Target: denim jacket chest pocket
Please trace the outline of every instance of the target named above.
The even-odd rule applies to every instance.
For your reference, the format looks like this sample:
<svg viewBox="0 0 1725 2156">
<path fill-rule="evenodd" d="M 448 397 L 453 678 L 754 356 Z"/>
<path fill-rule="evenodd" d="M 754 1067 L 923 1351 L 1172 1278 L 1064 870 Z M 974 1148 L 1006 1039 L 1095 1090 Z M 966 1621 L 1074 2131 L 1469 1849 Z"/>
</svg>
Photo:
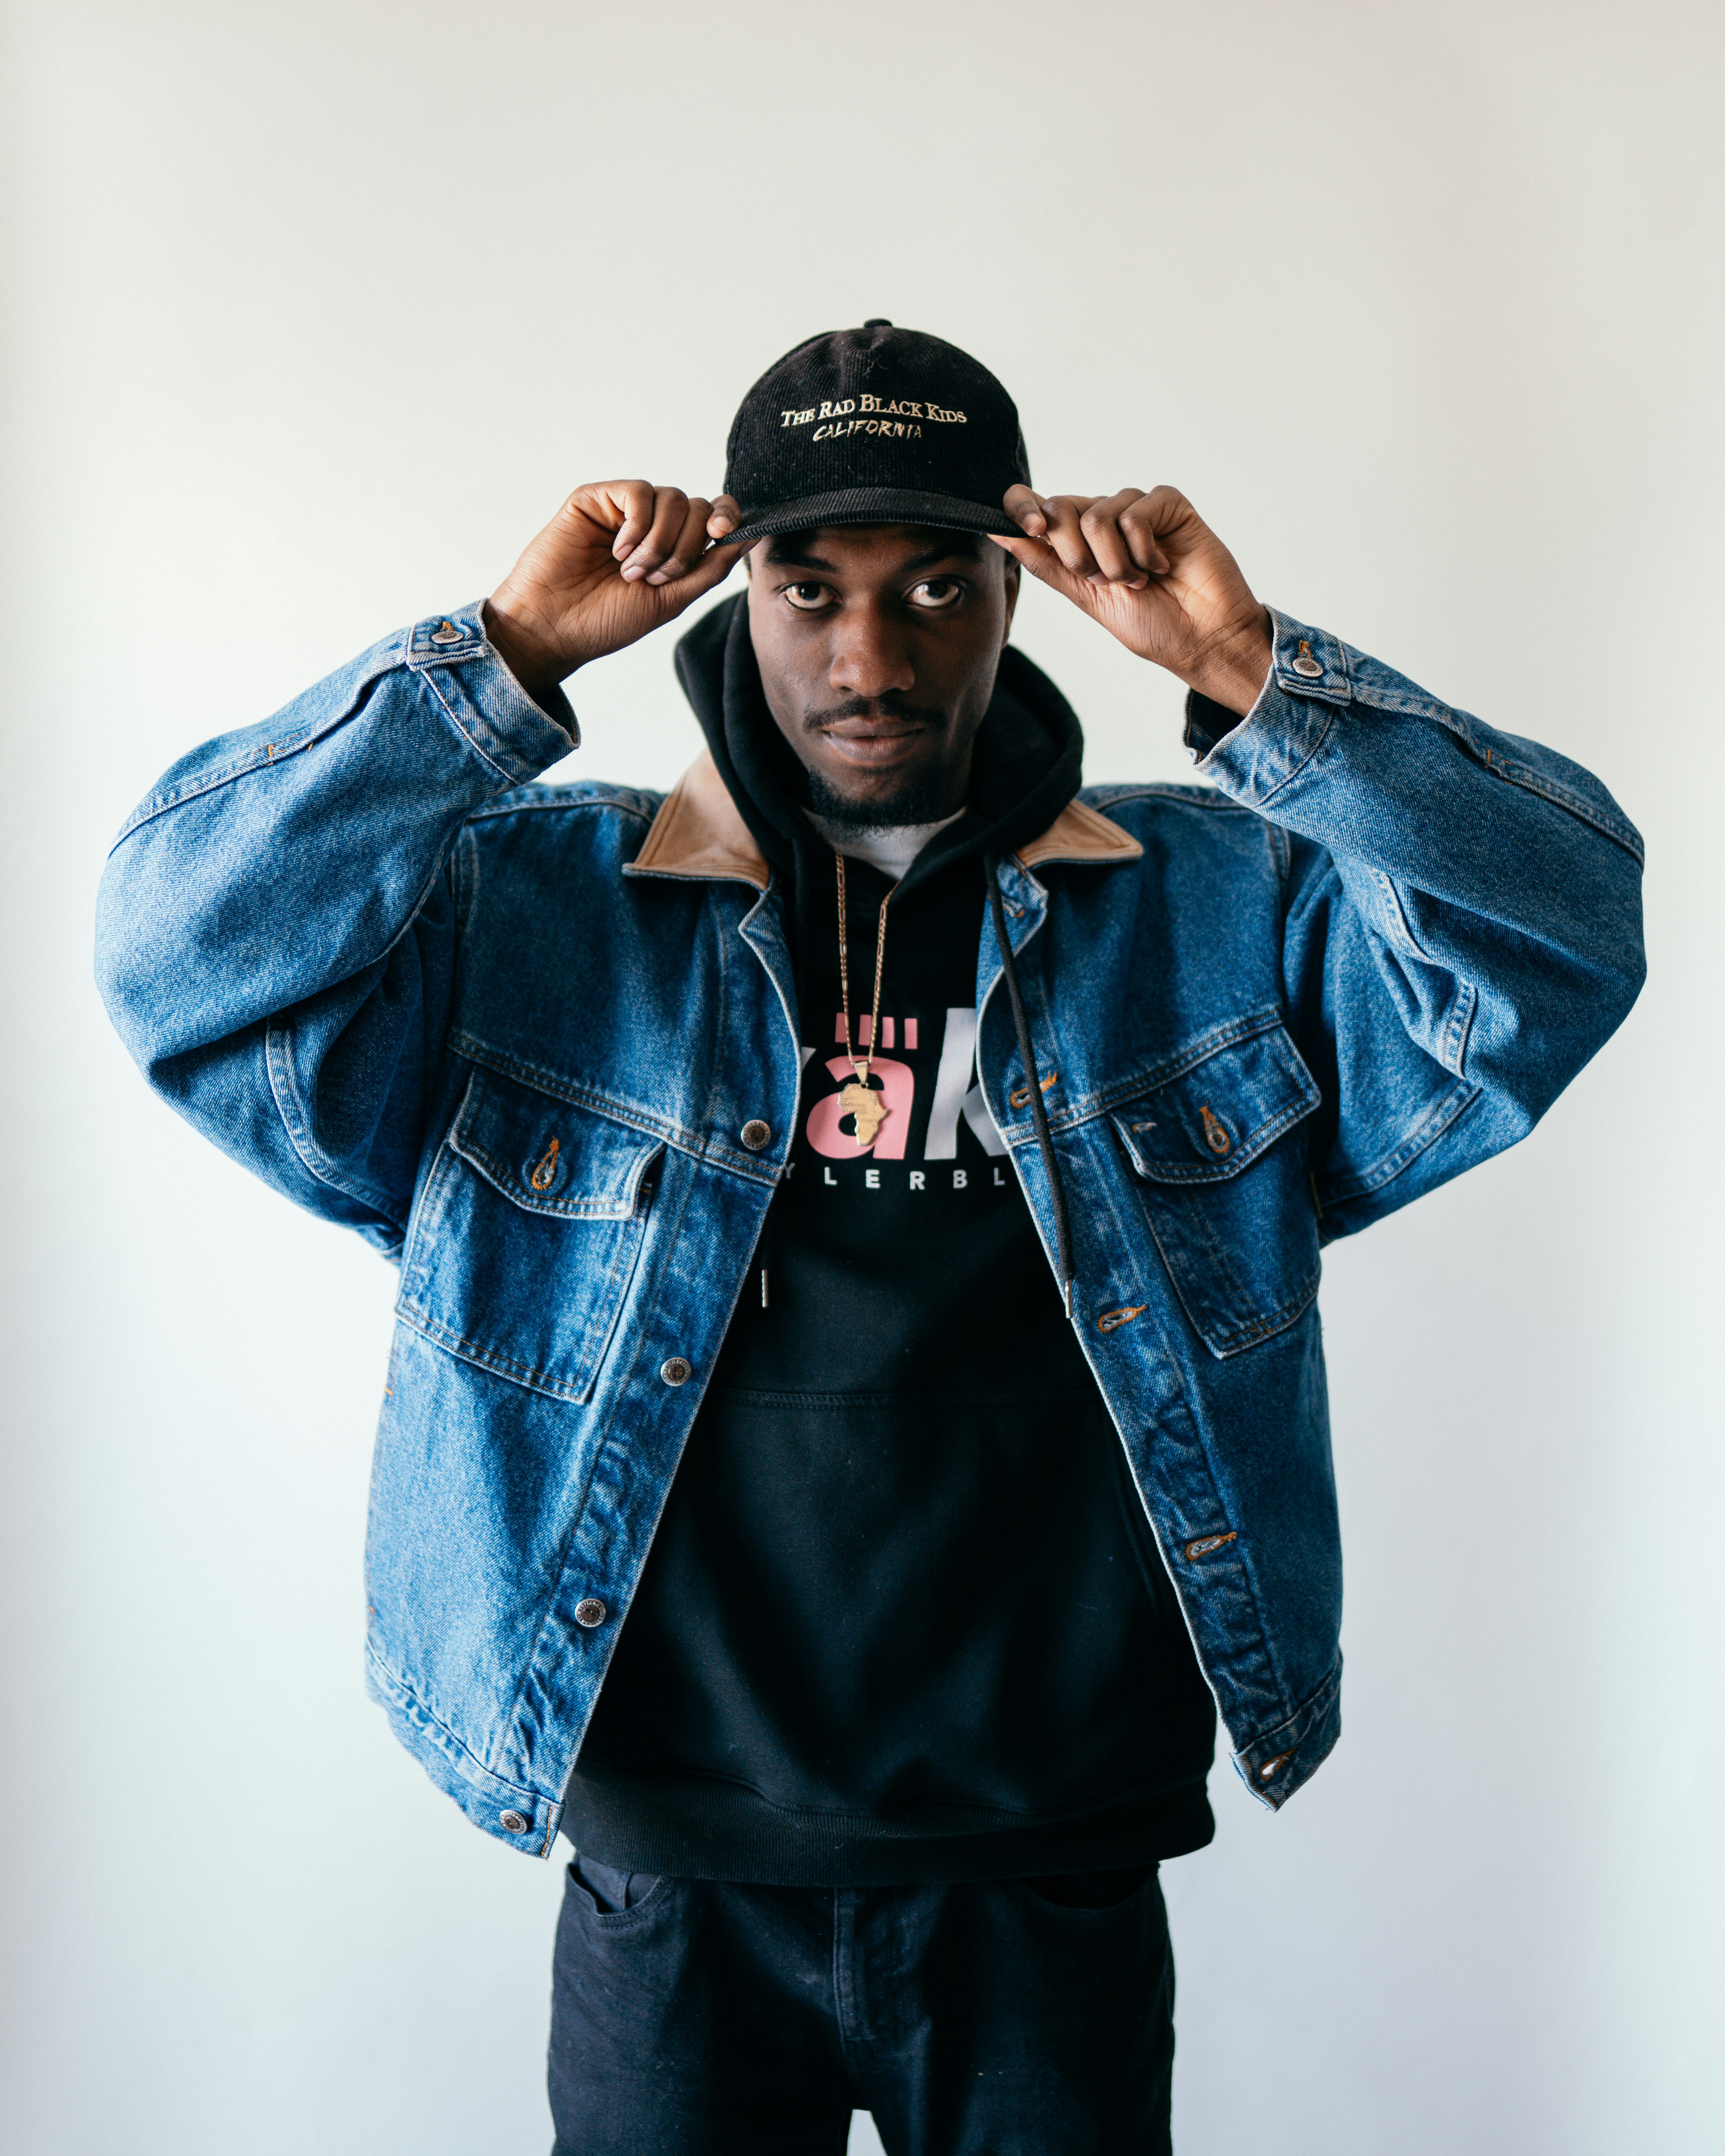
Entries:
<svg viewBox="0 0 1725 2156">
<path fill-rule="evenodd" d="M 498 1074 L 476 1067 L 428 1182 L 404 1255 L 398 1315 L 454 1355 L 528 1388 L 574 1404 L 588 1401 L 624 1301 L 644 1235 L 663 1145 L 657 1138 Z"/>
<path fill-rule="evenodd" d="M 1246 1038 L 1230 1040 L 1111 1113 L 1133 1173 L 1148 1224 L 1185 1312 L 1213 1354 L 1227 1357 L 1268 1338 L 1292 1323 L 1309 1304 L 1318 1286 L 1320 1267 L 1316 1214 L 1309 1194 L 1301 1124 L 1319 1103 L 1319 1091 L 1281 1024 L 1272 1021 Z"/>
</svg>

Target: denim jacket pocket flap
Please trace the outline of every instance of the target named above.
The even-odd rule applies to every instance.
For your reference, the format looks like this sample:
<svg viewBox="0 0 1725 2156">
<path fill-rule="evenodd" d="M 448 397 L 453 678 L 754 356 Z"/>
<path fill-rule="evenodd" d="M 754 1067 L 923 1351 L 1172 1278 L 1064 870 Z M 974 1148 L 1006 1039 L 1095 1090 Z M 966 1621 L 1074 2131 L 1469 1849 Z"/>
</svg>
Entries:
<svg viewBox="0 0 1725 2156">
<path fill-rule="evenodd" d="M 1180 1304 L 1204 1345 L 1217 1358 L 1230 1357 L 1286 1331 L 1311 1304 L 1320 1276 L 1317 1222 L 1308 1191 L 1304 1146 L 1294 1132 L 1320 1101 L 1319 1091 L 1282 1026 L 1274 1021 L 1245 1039 L 1235 1038 L 1111 1112 L 1111 1119 L 1135 1173 L 1142 1211 Z"/>
<path fill-rule="evenodd" d="M 403 1255 L 399 1315 L 428 1338 L 460 1358 L 529 1389 L 577 1404 L 588 1400 L 623 1308 L 641 1248 L 663 1143 L 658 1137 L 489 1070 L 475 1069 L 419 1202 Z"/>
<path fill-rule="evenodd" d="M 636 1211 L 644 1172 L 664 1150 L 659 1139 L 488 1070 L 476 1073 L 449 1135 L 449 1146 L 505 1196 L 528 1211 L 572 1219 L 626 1219 Z"/>
<path fill-rule="evenodd" d="M 1216 1049 L 1185 1070 L 1113 1111 L 1111 1118 L 1136 1174 L 1152 1182 L 1184 1185 L 1229 1180 L 1259 1158 L 1281 1135 L 1319 1105 L 1319 1091 L 1284 1029 L 1278 1023 Z"/>
</svg>

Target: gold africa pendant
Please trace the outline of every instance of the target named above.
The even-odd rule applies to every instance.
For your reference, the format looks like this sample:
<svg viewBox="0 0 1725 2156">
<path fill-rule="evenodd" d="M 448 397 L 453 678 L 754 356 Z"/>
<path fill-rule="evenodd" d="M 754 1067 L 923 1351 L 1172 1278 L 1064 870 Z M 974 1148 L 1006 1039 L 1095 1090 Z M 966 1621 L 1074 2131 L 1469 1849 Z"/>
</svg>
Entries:
<svg viewBox="0 0 1725 2156">
<path fill-rule="evenodd" d="M 858 1079 L 846 1082 L 840 1093 L 841 1109 L 854 1115 L 855 1142 L 860 1150 L 865 1149 L 873 1143 L 880 1125 L 889 1113 L 881 1095 Z"/>
</svg>

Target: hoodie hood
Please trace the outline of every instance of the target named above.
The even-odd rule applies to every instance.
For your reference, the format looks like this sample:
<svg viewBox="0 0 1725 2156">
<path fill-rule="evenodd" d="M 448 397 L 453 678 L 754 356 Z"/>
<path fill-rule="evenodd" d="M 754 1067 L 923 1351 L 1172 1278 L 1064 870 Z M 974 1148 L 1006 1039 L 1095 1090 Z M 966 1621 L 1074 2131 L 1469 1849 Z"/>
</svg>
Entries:
<svg viewBox="0 0 1725 2156">
<path fill-rule="evenodd" d="M 771 716 L 752 645 L 746 593 L 737 595 L 706 613 L 679 641 L 675 654 L 678 675 L 727 790 L 756 843 L 778 876 L 806 888 L 809 879 L 832 880 L 832 852 L 807 819 L 802 767 Z M 976 739 L 970 802 L 965 814 L 935 838 L 904 880 L 906 886 L 963 855 L 1009 852 L 1044 832 L 1070 801 L 1081 783 L 1083 742 L 1078 718 L 1053 682 L 1021 652 L 1009 644 L 1002 653 L 993 697 Z"/>
</svg>

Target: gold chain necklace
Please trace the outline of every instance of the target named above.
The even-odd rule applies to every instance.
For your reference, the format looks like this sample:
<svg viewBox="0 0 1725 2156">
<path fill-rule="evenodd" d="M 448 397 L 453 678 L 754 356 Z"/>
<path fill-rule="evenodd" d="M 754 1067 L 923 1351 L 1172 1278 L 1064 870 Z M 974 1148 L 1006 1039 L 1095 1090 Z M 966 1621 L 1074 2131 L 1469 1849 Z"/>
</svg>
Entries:
<svg viewBox="0 0 1725 2156">
<path fill-rule="evenodd" d="M 889 1111 L 880 1094 L 868 1085 L 873 1057 L 880 1040 L 880 1011 L 889 894 L 880 901 L 872 1014 L 866 1051 L 860 1062 L 852 1044 L 848 976 L 848 935 L 845 856 L 835 851 L 845 1053 L 855 1075 L 840 1091 L 841 1111 L 854 1116 L 855 1142 L 860 1152 L 871 1145 Z"/>
</svg>

